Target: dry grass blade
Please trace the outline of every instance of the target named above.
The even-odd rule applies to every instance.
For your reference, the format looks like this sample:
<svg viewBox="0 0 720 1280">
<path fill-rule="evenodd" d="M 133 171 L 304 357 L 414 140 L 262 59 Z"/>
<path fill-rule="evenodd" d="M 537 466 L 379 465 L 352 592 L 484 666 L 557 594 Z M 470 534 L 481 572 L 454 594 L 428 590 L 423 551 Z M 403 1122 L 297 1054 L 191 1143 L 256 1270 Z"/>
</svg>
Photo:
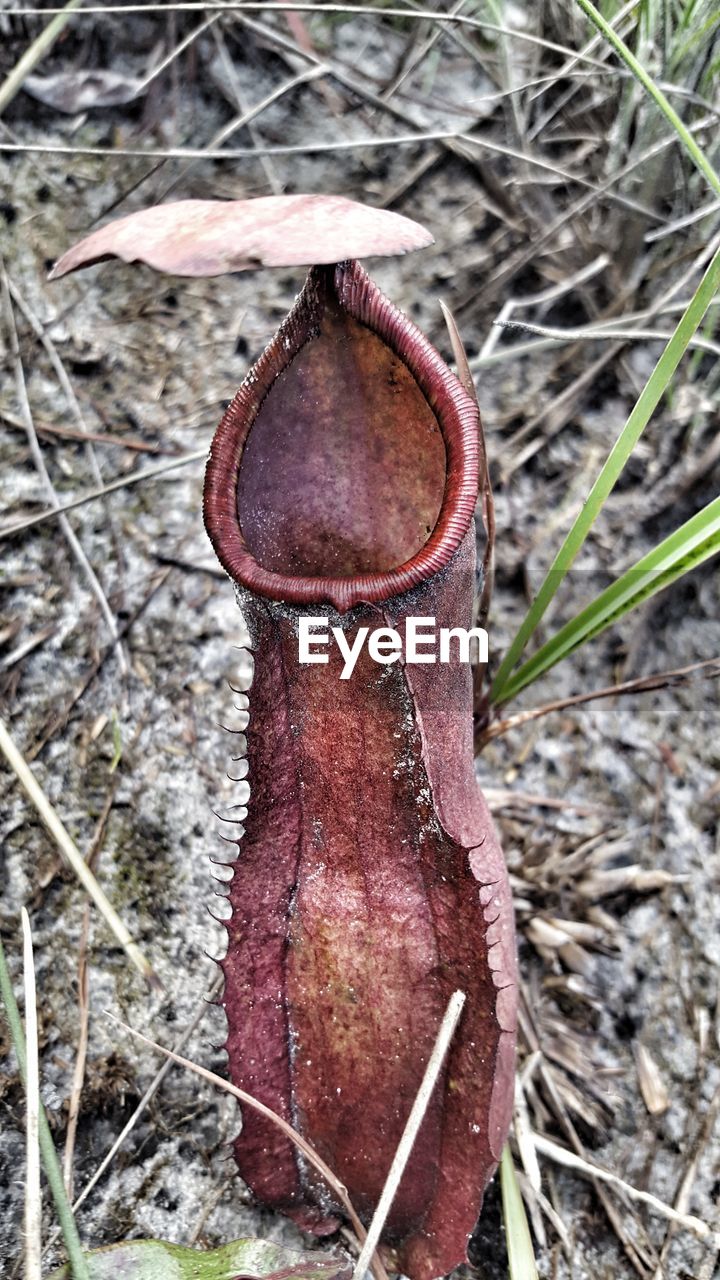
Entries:
<svg viewBox="0 0 720 1280">
<path fill-rule="evenodd" d="M 601 60 L 518 28 L 512 28 L 457 12 L 448 12 L 419 8 L 415 9 L 386 7 L 382 9 L 382 16 L 421 21 L 429 20 L 443 24 L 454 24 L 505 36 L 561 54 L 607 73 L 609 67 Z M 173 0 L 169 4 L 111 4 L 103 6 L 85 5 L 80 15 L 97 15 L 166 12 L 220 12 L 229 14 L 243 12 L 293 12 L 315 14 L 318 6 L 313 3 L 284 2 L 281 7 L 273 0 L 230 0 L 226 3 L 212 0 L 208 3 L 184 2 Z M 323 12 L 329 14 L 363 14 L 378 17 L 379 8 L 368 5 L 322 4 Z M 40 9 L 21 5 L 13 11 L 19 15 L 58 14 L 65 12 L 59 8 Z"/>
<path fill-rule="evenodd" d="M 136 968 L 150 985 L 157 989 L 162 989 L 161 982 L 137 945 L 87 865 L 53 807 L 48 800 L 2 721 L 0 721 L 0 749 L 41 818 L 44 824 L 96 906 Z"/>
<path fill-rule="evenodd" d="M 353 1280 L 363 1280 L 379 1242 L 384 1226 L 420 1128 L 464 1006 L 466 998 L 464 992 L 456 991 L 450 999 L 423 1077 L 394 1157 L 384 1186 L 353 1273 Z"/>
<path fill-rule="evenodd" d="M 57 633 L 57 627 L 50 626 L 42 629 L 12 650 L 6 654 L 0 662 L 0 671 L 5 671 L 10 669 L 17 663 L 23 660 L 26 656 L 45 643 L 49 638 Z"/>
<path fill-rule="evenodd" d="M 319 154 L 415 145 L 422 142 L 443 142 L 450 145 L 463 144 L 464 150 L 481 151 L 531 166 L 554 177 L 558 182 L 588 189 L 595 200 L 603 194 L 609 201 L 651 220 L 662 220 L 650 208 L 627 196 L 602 189 L 578 172 L 573 172 L 528 152 L 524 152 L 460 130 L 442 129 L 427 131 L 416 130 L 410 133 L 383 137 L 372 135 L 362 138 L 327 141 L 310 139 L 302 143 L 233 148 L 191 148 L 74 146 L 49 143 L 0 143 L 0 153 L 33 153 L 93 157 L 205 160 L 244 160 L 249 158 Z M 365 89 L 362 82 L 341 72 L 333 64 L 328 64 L 329 71 L 349 89 L 374 103 L 377 97 Z M 304 57 L 312 60 L 317 68 L 323 68 L 325 64 L 304 51 L 298 50 Z M 398 114 L 392 103 L 377 99 L 380 105 L 393 114 Z M 278 43 L 293 44 L 285 38 L 281 42 L 276 33 L 268 31 L 268 35 Z M 251 19 L 243 19 L 250 26 Z"/>
<path fill-rule="evenodd" d="M 256 1098 L 216 1074 L 184 1057 L 158 1044 L 106 1011 L 108 1017 L 132 1036 L 231 1095 L 252 1108 L 278 1127 L 320 1174 L 344 1208 L 360 1243 L 364 1243 L 367 1234 L 348 1196 L 346 1188 L 308 1142 L 285 1120 Z M 370 1268 L 377 1280 L 388 1280 L 385 1270 L 379 1257 L 375 1255 Z"/>
<path fill-rule="evenodd" d="M 419 142 L 454 140 L 463 136 L 455 130 L 442 130 L 420 131 L 380 138 L 373 135 L 363 138 L 334 141 L 312 140 L 299 144 L 282 144 L 253 147 L 226 148 L 210 147 L 128 147 L 76 146 L 47 143 L 20 144 L 0 142 L 0 152 L 13 153 L 35 153 L 75 156 L 122 157 L 166 160 L 170 159 L 197 160 L 243 160 L 263 156 L 284 156 L 331 153 L 340 151 L 374 149 L 385 147 L 415 144 Z M 319 68 L 323 65 L 319 60 L 313 59 Z"/>
<path fill-rule="evenodd" d="M 720 1236 L 706 1223 L 695 1216 L 680 1212 L 650 1193 L 634 1187 L 613 1173 L 537 1134 L 534 1138 L 536 1148 L 539 1153 L 561 1165 L 612 1186 L 632 1199 L 647 1205 L 652 1211 L 693 1233 L 717 1247 Z"/>
<path fill-rule="evenodd" d="M 556 1118 L 561 1125 L 579 1159 L 583 1161 L 586 1153 L 559 1088 L 553 1068 L 541 1050 L 539 1038 L 531 1012 L 531 1006 L 526 992 L 520 1007 L 520 1026 L 526 1042 L 537 1065 L 538 1075 L 547 1094 L 547 1099 Z M 612 1198 L 600 1179 L 592 1178 L 595 1193 L 633 1268 L 643 1280 L 647 1280 L 648 1269 L 655 1264 L 655 1253 L 647 1249 L 639 1237 L 639 1223 L 635 1221 L 633 1232 L 629 1232 Z"/>
<path fill-rule="evenodd" d="M 3 295 L 10 327 L 11 355 L 15 368 L 17 394 L 25 424 L 31 456 L 55 510 L 59 512 L 61 505 L 54 488 L 39 443 L 28 395 L 11 298 L 11 285 L 1 259 Z M 96 599 L 117 651 L 118 663 L 122 674 L 127 676 L 129 668 L 119 635 L 118 624 L 98 578 L 69 522 L 64 515 L 60 515 L 60 527 L 70 549 L 86 578 L 91 591 Z"/>
<path fill-rule="evenodd" d="M 32 939 L 29 919 L 26 909 L 22 907 L 23 957 L 25 1008 L 26 1068 L 26 1141 L 25 1232 L 25 1280 L 41 1280 L 42 1267 L 41 1219 L 42 1213 L 40 1176 L 39 1121 L 40 1106 L 36 992 Z"/>
<path fill-rule="evenodd" d="M 534 1143 L 534 1135 L 532 1131 L 527 1103 L 521 1077 L 517 1075 L 515 1082 L 514 1121 L 514 1132 L 522 1165 L 532 1190 L 537 1193 L 541 1190 L 541 1176 Z"/>
<path fill-rule="evenodd" d="M 609 254 L 603 253 L 577 271 L 571 273 L 550 287 L 529 295 L 513 297 L 506 299 L 496 320 L 489 331 L 478 356 L 473 362 L 474 368 L 486 367 L 498 342 L 500 331 L 504 324 L 518 308 L 533 307 L 555 301 L 578 288 L 606 270 L 610 263 Z M 525 350 L 536 348 L 536 344 L 525 344 Z"/>
<path fill-rule="evenodd" d="M 529 333 L 549 340 L 554 344 L 562 342 L 595 341 L 614 339 L 623 339 L 633 341 L 667 341 L 672 337 L 672 333 L 649 329 L 620 327 L 617 321 L 604 325 L 575 328 L 561 328 L 542 326 L 525 322 L 496 320 L 495 326 L 510 331 Z M 692 338 L 687 347 L 720 356 L 720 346 L 706 339 L 700 338 Z"/>
</svg>

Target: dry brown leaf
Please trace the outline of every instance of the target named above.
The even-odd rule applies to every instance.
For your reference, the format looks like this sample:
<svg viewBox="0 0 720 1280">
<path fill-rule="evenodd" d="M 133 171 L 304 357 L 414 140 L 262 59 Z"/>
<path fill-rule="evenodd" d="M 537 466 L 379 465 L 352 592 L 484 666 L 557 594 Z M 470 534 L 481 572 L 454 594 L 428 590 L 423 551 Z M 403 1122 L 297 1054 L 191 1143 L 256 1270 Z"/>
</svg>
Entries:
<svg viewBox="0 0 720 1280">
<path fill-rule="evenodd" d="M 419 224 L 392 211 L 366 206 L 338 195 L 291 195 L 235 201 L 185 200 L 156 206 L 122 217 L 97 230 L 64 253 L 50 273 L 50 280 L 114 257 L 129 263 L 142 262 L 158 270 L 176 275 L 196 277 L 213 276 L 261 267 L 329 264 L 357 258 L 400 255 L 433 243 L 432 234 Z"/>
<path fill-rule="evenodd" d="M 658 1066 L 647 1048 L 641 1042 L 635 1042 L 634 1049 L 638 1078 L 643 1099 L 648 1112 L 652 1115 L 662 1115 L 670 1108 L 670 1099 Z"/>
<path fill-rule="evenodd" d="M 86 110 L 130 103 L 146 91 L 146 82 L 136 77 L 127 76 L 108 69 L 89 70 L 70 70 L 47 76 L 28 75 L 23 83 L 23 90 L 38 101 L 66 114 L 75 114 Z"/>
</svg>

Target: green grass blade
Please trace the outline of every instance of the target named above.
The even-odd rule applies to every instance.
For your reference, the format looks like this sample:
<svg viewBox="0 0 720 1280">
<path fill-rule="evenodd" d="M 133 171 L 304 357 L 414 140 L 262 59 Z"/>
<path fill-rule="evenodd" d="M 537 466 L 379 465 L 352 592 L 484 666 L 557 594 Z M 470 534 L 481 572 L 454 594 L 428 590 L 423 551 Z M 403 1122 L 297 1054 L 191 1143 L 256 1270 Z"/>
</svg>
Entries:
<svg viewBox="0 0 720 1280">
<path fill-rule="evenodd" d="M 503 1150 L 500 1165 L 501 1194 L 508 1255 L 510 1280 L 538 1280 L 533 1247 L 524 1207 L 516 1176 L 511 1153 L 507 1143 Z"/>
<path fill-rule="evenodd" d="M 589 19 L 607 40 L 663 113 L 675 130 L 685 149 L 697 167 L 704 175 L 717 194 L 720 194 L 720 178 L 709 160 L 668 100 L 666 96 L 617 33 L 609 24 L 590 0 L 575 0 Z"/>
<path fill-rule="evenodd" d="M 502 662 L 491 687 L 490 698 L 496 704 L 507 701 L 516 685 L 510 676 L 562 581 L 582 547 L 589 532 L 657 405 L 664 394 L 690 340 L 698 329 L 708 305 L 720 282 L 720 249 L 708 267 L 695 294 L 662 355 L 595 483 L 583 508 L 565 539 Z M 576 0 L 586 15 L 617 52 L 672 125 L 693 161 L 707 179 L 714 191 L 720 194 L 720 178 L 706 156 L 662 92 L 622 40 L 589 0 Z"/>
<path fill-rule="evenodd" d="M 718 249 L 650 377 L 595 482 L 586 501 L 557 553 L 549 570 L 502 662 L 491 687 L 491 702 L 503 703 L 511 697 L 515 684 L 509 677 L 525 647 L 582 547 L 590 530 L 618 479 L 637 442 L 666 391 L 691 339 L 701 324 L 710 303 L 720 284 L 720 249 Z"/>
<path fill-rule="evenodd" d="M 720 497 L 718 497 L 660 543 L 566 624 L 523 665 L 505 687 L 504 697 L 509 699 L 578 647 L 594 637 L 647 599 L 720 551 Z"/>
<path fill-rule="evenodd" d="M 41 1104 L 39 1115 L 39 1141 L 41 1156 L 58 1217 L 74 1280 L 89 1280 L 89 1272 L 70 1204 L 66 1195 L 59 1161 L 54 1146 L 44 1109 Z M 2 945 L 0 940 L 0 993 L 12 1042 L 17 1056 L 21 1076 L 25 1084 L 27 1073 L 27 1060 L 24 1031 Z"/>
</svg>

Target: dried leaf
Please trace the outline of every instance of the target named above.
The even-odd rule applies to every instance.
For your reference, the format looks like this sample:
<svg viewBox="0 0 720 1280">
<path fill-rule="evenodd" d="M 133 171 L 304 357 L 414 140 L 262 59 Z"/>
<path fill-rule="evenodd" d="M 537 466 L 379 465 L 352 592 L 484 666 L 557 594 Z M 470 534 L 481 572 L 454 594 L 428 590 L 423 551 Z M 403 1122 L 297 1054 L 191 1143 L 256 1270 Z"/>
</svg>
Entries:
<svg viewBox="0 0 720 1280">
<path fill-rule="evenodd" d="M 662 890 L 672 884 L 682 883 L 685 877 L 667 872 L 659 868 L 645 870 L 639 864 L 630 864 L 625 866 L 603 869 L 595 869 L 577 885 L 577 891 L 584 899 L 597 900 L 623 892 L 650 893 Z"/>
<path fill-rule="evenodd" d="M 147 1240 L 120 1243 L 89 1252 L 85 1255 L 91 1280 L 240 1280 L 349 1280 L 353 1270 L 347 1258 L 320 1253 L 305 1253 L 264 1240 L 242 1239 L 207 1252 L 202 1252 L 161 1241 Z M 71 1272 L 69 1266 L 53 1273 L 49 1280 L 70 1280 Z"/>
<path fill-rule="evenodd" d="M 638 1077 L 641 1091 L 646 1108 L 651 1115 L 662 1115 L 670 1108 L 670 1099 L 658 1066 L 647 1048 L 640 1042 L 635 1042 L 634 1048 Z"/>
<path fill-rule="evenodd" d="M 23 82 L 23 90 L 42 103 L 66 114 L 75 114 L 89 109 L 107 107 L 129 103 L 144 93 L 147 87 L 145 81 L 110 70 L 83 70 L 77 69 L 46 76 L 28 75 Z"/>
<path fill-rule="evenodd" d="M 394 212 L 369 207 L 336 195 L 293 195 L 264 197 L 245 201 L 186 200 L 160 205 L 128 215 L 99 228 L 62 255 L 49 275 L 51 280 L 115 256 L 127 262 L 142 262 L 157 270 L 183 276 L 212 276 L 260 267 L 329 264 L 353 258 L 400 255 L 433 243 L 433 237 L 424 227 Z"/>
</svg>

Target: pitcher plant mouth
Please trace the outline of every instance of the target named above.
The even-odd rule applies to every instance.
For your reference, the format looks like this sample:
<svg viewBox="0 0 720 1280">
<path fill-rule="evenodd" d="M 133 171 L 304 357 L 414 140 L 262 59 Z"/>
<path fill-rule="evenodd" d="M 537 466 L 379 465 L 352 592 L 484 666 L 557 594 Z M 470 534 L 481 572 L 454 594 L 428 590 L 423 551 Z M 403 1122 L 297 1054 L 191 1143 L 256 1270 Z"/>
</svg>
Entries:
<svg viewBox="0 0 720 1280">
<path fill-rule="evenodd" d="M 472 521 L 478 490 L 478 411 L 474 402 L 418 328 L 387 299 L 355 260 L 311 269 L 296 304 L 230 403 L 213 440 L 205 478 L 204 521 L 218 558 L 235 582 L 264 597 L 297 605 L 329 603 L 342 613 L 361 603 L 381 602 L 419 585 L 448 564 Z"/>
</svg>

